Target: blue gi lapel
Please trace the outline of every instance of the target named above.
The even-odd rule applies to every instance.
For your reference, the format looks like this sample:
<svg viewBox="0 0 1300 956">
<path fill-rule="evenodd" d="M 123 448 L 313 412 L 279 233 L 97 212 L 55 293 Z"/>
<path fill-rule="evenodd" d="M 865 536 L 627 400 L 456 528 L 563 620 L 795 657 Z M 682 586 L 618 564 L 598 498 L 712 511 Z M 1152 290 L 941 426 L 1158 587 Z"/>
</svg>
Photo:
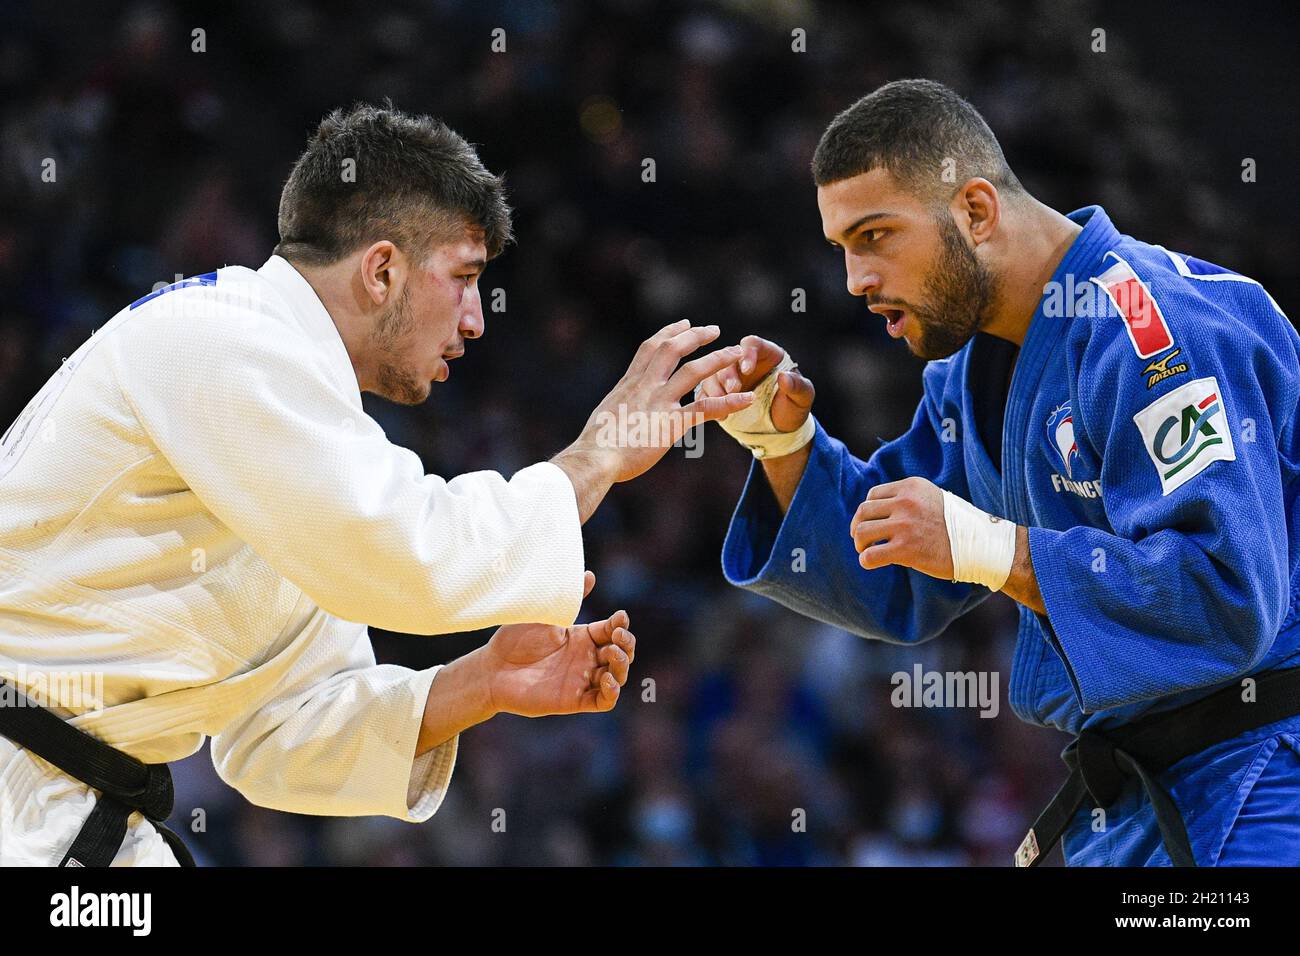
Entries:
<svg viewBox="0 0 1300 956">
<path fill-rule="evenodd" d="M 1025 485 L 1024 457 L 1027 444 L 1034 438 L 1029 433 L 1031 415 L 1049 359 L 1065 339 L 1063 323 L 1072 320 L 1065 317 L 1048 317 L 1043 314 L 1044 296 L 1039 302 L 1032 318 L 1015 367 L 1007 399 L 1003 430 L 1003 494 L 1004 516 L 1021 525 L 1031 524 L 1029 498 Z M 1098 272 L 1102 255 L 1119 242 L 1120 235 L 1100 206 L 1088 206 L 1070 213 L 1067 217 L 1084 227 L 1066 253 L 1050 281 L 1065 286 L 1067 276 L 1073 274 L 1075 286 L 1086 282 Z"/>
</svg>

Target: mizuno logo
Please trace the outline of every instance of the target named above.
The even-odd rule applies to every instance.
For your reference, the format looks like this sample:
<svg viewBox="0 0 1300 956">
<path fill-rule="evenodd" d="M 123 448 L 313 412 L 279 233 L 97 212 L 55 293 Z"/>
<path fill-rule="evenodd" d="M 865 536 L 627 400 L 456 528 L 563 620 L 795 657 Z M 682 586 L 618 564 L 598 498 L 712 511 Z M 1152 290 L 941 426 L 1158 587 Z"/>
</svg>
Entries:
<svg viewBox="0 0 1300 956">
<path fill-rule="evenodd" d="M 1184 361 L 1172 366 L 1168 364 L 1181 353 L 1181 348 L 1177 348 L 1164 358 L 1150 363 L 1144 370 L 1144 374 L 1148 375 L 1146 386 L 1149 389 L 1159 382 L 1184 372 L 1188 371 L 1189 367 Z"/>
</svg>

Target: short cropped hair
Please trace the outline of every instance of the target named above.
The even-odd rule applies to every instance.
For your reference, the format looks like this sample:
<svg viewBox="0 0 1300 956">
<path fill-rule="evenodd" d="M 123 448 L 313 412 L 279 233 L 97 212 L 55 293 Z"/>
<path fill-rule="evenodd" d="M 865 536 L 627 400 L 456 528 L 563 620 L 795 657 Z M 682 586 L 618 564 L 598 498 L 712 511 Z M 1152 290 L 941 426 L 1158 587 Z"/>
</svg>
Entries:
<svg viewBox="0 0 1300 956">
<path fill-rule="evenodd" d="M 489 172 L 466 140 L 438 119 L 362 103 L 345 110 L 337 109 L 324 118 L 296 162 L 283 189 L 279 206 L 277 255 L 308 265 L 327 265 L 372 242 L 387 238 L 413 258 L 422 259 L 438 242 L 456 239 L 466 227 L 482 229 L 489 258 L 497 256 L 512 238 L 511 209 L 506 203 L 503 179 Z"/>
<path fill-rule="evenodd" d="M 948 87 L 930 80 L 910 79 L 890 82 L 870 93 L 836 116 L 821 136 L 811 165 L 815 184 L 820 187 L 879 168 L 887 169 L 896 180 L 915 194 L 946 202 L 961 184 L 975 177 L 983 177 L 1000 189 L 1023 194 L 1024 189 L 1006 161 L 996 137 L 975 108 Z"/>
</svg>

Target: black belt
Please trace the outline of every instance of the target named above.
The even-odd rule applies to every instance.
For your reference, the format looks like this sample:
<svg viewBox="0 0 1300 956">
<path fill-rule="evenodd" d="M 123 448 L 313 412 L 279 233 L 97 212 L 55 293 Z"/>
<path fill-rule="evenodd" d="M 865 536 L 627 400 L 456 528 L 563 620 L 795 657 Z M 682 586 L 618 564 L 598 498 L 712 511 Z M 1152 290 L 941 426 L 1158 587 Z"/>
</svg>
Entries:
<svg viewBox="0 0 1300 956">
<path fill-rule="evenodd" d="M 1256 675 L 1254 700 L 1243 700 L 1243 687 L 1233 684 L 1200 700 L 1107 731 L 1085 730 L 1063 750 L 1062 758 L 1071 770 L 1067 780 L 1036 820 L 1015 853 L 1015 866 L 1036 866 L 1057 843 L 1086 797 L 1102 808 L 1112 803 L 1130 779 L 1137 779 L 1151 801 L 1166 851 L 1175 866 L 1196 866 L 1181 814 L 1170 795 L 1154 776 L 1183 759 L 1253 729 L 1300 714 L 1300 666 Z"/>
<path fill-rule="evenodd" d="M 161 822 L 171 814 L 174 800 L 172 779 L 167 764 L 147 764 L 70 725 L 55 714 L 33 703 L 19 689 L 0 680 L 0 733 L 76 779 L 103 793 L 59 865 L 74 867 L 109 867 L 125 839 L 129 815 L 136 810 L 144 814 L 155 826 L 183 866 L 195 867 L 194 859 L 180 838 Z"/>
</svg>

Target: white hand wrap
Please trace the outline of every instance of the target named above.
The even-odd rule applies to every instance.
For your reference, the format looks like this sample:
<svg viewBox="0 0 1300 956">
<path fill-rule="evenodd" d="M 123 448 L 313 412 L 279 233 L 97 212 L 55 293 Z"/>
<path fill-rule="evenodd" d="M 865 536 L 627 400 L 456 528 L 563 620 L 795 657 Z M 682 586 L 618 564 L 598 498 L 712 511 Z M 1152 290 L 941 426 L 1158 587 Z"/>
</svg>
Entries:
<svg viewBox="0 0 1300 956">
<path fill-rule="evenodd" d="M 753 389 L 754 401 L 747 407 L 731 414 L 720 421 L 721 427 L 741 444 L 750 449 L 756 459 L 781 457 L 797 451 L 813 439 L 815 432 L 815 424 L 811 414 L 797 431 L 779 432 L 772 422 L 770 410 L 777 391 L 777 381 L 779 373 L 795 369 L 796 365 L 787 353 L 778 365 Z"/>
<path fill-rule="evenodd" d="M 981 584 L 996 592 L 1002 588 L 1008 578 L 1014 561 L 1016 544 L 1016 523 L 989 514 L 963 499 L 943 490 L 944 515 L 954 567 L 953 580 Z"/>
</svg>

